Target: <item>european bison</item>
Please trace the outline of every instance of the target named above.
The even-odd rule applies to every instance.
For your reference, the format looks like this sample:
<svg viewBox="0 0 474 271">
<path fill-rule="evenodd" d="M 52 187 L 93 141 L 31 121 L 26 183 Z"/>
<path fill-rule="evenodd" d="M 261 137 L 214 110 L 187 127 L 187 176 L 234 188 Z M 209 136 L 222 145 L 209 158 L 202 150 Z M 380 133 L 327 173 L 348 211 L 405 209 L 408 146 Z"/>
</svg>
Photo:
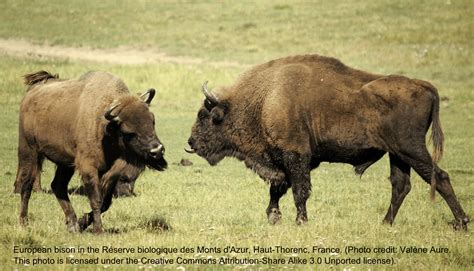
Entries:
<svg viewBox="0 0 474 271">
<path fill-rule="evenodd" d="M 89 72 L 83 75 L 79 79 L 61 80 L 45 71 L 25 75 L 25 83 L 28 87 L 27 93 L 21 102 L 19 128 L 18 169 L 15 185 L 21 192 L 20 224 L 25 225 L 27 221 L 28 204 L 35 178 L 39 176 L 42 163 L 45 157 L 55 163 L 57 167 L 51 188 L 65 214 L 67 227 L 70 232 L 82 231 L 92 223 L 94 232 L 98 233 L 102 232 L 101 213 L 106 211 L 110 206 L 114 189 L 119 179 L 135 180 L 146 166 L 162 171 L 168 166 L 163 156 L 165 150 L 154 130 L 154 116 L 148 108 L 155 94 L 155 90 L 151 89 L 139 97 L 132 96 L 123 81 L 114 75 L 103 72 Z M 92 209 L 91 213 L 86 213 L 79 222 L 68 197 L 67 186 L 76 168 L 79 171 Z"/>
<path fill-rule="evenodd" d="M 444 140 L 439 118 L 439 97 L 436 89 L 428 82 L 397 75 L 377 75 L 348 67 L 336 59 L 315 55 L 284 57 L 255 67 L 244 73 L 232 86 L 220 88 L 214 92 L 207 89 L 207 81 L 202 88 L 206 99 L 200 109 L 188 143 L 191 148 L 188 152 L 199 154 L 213 166 L 228 155 L 244 161 L 245 165 L 253 170 L 262 178 L 270 182 L 270 202 L 266 211 L 270 224 L 280 221 L 279 200 L 291 186 L 297 211 L 296 224 L 307 222 L 306 202 L 311 192 L 310 171 L 323 162 L 339 162 L 353 165 L 357 174 L 361 174 L 388 151 L 390 157 L 392 193 L 390 206 L 383 221 L 392 225 L 399 208 L 410 189 L 410 168 L 414 169 L 426 182 L 432 185 L 432 196 L 435 188 L 446 201 L 453 213 L 456 221 L 455 228 L 465 228 L 469 220 L 455 196 L 448 174 L 437 166 L 437 161 L 441 158 Z M 431 139 L 434 145 L 433 160 L 430 156 L 425 143 L 425 137 L 431 123 L 432 127 Z"/>
</svg>

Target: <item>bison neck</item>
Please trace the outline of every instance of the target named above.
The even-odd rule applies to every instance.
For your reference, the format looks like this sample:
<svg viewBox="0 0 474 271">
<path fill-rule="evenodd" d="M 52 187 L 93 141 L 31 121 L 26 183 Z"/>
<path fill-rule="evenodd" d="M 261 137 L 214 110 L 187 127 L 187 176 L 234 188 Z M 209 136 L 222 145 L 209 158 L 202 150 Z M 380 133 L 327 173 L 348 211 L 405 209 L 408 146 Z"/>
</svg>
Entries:
<svg viewBox="0 0 474 271">
<path fill-rule="evenodd" d="M 124 143 L 122 139 L 118 137 L 116 133 L 111 132 L 109 128 L 109 132 L 105 134 L 102 140 L 102 146 L 104 151 L 105 165 L 107 170 L 111 168 L 118 159 L 120 159 L 130 165 L 135 165 L 138 167 L 144 168 L 143 163 L 144 165 L 143 159 L 137 156 L 134 152 L 130 151 L 126 148 Z"/>
<path fill-rule="evenodd" d="M 278 183 L 284 181 L 285 175 L 283 171 L 279 169 L 269 155 L 265 152 L 261 153 L 244 153 L 236 150 L 232 150 L 234 151 L 229 152 L 227 156 L 235 157 L 239 160 L 244 161 L 245 166 L 253 171 L 258 174 L 260 178 L 267 182 L 274 183 Z"/>
<path fill-rule="evenodd" d="M 244 162 L 247 167 L 259 175 L 265 181 L 273 183 L 277 183 L 284 181 L 285 175 L 283 171 L 278 166 L 272 157 L 268 152 L 269 150 L 265 143 L 263 141 L 262 130 L 260 126 L 260 116 L 254 113 L 251 119 L 243 118 L 234 118 L 238 120 L 232 126 L 230 135 L 231 141 L 229 150 L 226 154 L 226 156 L 234 157 Z M 249 113 L 248 107 L 246 113 Z"/>
</svg>

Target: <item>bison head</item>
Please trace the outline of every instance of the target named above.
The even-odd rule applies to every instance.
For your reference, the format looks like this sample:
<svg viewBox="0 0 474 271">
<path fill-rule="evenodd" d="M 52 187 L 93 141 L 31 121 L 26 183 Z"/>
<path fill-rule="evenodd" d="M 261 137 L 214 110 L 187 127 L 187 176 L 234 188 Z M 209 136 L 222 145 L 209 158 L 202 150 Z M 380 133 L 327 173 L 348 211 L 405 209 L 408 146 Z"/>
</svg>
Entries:
<svg viewBox="0 0 474 271">
<path fill-rule="evenodd" d="M 202 85 L 202 90 L 206 98 L 203 105 L 199 110 L 196 122 L 192 128 L 192 132 L 188 142 L 190 149 L 185 149 L 186 152 L 191 153 L 195 153 L 204 158 L 212 165 L 216 164 L 220 161 L 227 155 L 232 155 L 232 145 L 229 140 L 228 132 L 232 130 L 230 121 L 225 117 L 229 114 L 230 106 L 225 102 L 219 101 L 218 97 L 211 91 L 207 90 L 207 81 Z"/>
<path fill-rule="evenodd" d="M 167 167 L 167 163 L 164 158 L 164 147 L 158 138 L 155 132 L 155 119 L 153 113 L 149 111 L 149 106 L 155 94 L 155 89 L 150 89 L 138 98 L 133 96 L 124 96 L 114 101 L 104 115 L 106 119 L 110 121 L 110 125 L 114 126 L 116 133 L 120 140 L 119 141 L 127 155 L 131 153 L 143 160 L 149 166 L 158 170 L 163 170 Z"/>
</svg>

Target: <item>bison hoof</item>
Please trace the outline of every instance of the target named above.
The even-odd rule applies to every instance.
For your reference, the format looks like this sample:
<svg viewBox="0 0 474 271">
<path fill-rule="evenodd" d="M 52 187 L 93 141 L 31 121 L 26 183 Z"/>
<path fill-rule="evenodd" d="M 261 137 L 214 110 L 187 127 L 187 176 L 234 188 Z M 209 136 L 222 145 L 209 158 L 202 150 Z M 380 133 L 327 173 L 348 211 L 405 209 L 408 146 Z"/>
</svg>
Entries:
<svg viewBox="0 0 474 271">
<path fill-rule="evenodd" d="M 307 224 L 308 220 L 307 217 L 299 216 L 296 219 L 296 224 L 298 225 L 302 225 Z"/>
<path fill-rule="evenodd" d="M 268 213 L 268 222 L 272 225 L 274 225 L 280 222 L 281 220 L 282 215 L 279 209 L 275 208 L 272 208 Z"/>
<path fill-rule="evenodd" d="M 22 227 L 26 227 L 28 224 L 28 217 L 20 217 L 19 222 L 19 223 Z"/>
<path fill-rule="evenodd" d="M 102 227 L 103 226 L 98 226 L 97 228 L 94 224 L 94 228 L 93 230 L 94 234 L 100 234 L 104 233 L 104 231 Z"/>
<path fill-rule="evenodd" d="M 455 220 L 451 222 L 450 223 L 455 231 L 460 231 L 462 230 L 467 231 L 467 225 L 470 221 L 469 218 L 463 218 L 465 219 Z"/>
<path fill-rule="evenodd" d="M 72 223 L 67 223 L 67 228 L 70 233 L 77 233 L 81 231 L 81 229 L 79 225 L 80 224 L 76 222 L 74 223 L 70 222 Z"/>
</svg>

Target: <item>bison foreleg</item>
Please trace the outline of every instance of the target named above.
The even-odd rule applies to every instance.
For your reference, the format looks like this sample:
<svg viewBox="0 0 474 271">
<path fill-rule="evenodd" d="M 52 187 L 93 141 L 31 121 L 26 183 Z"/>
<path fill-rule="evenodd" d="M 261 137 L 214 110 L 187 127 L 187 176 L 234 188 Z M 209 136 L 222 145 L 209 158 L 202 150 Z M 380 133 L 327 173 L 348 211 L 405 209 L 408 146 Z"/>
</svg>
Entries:
<svg viewBox="0 0 474 271">
<path fill-rule="evenodd" d="M 112 198 L 115 187 L 120 177 L 119 175 L 115 175 L 111 176 L 107 174 L 105 175 L 104 175 L 102 179 L 103 183 L 102 192 L 103 197 L 102 200 L 102 204 L 100 210 L 101 213 L 105 212 L 108 210 L 112 203 Z M 88 226 L 94 222 L 94 215 L 93 210 L 92 212 L 86 213 L 83 216 L 79 224 L 81 229 L 81 230 L 85 230 Z M 104 179 L 107 178 L 106 180 Z"/>
<path fill-rule="evenodd" d="M 79 223 L 80 229 L 82 231 L 84 230 L 94 222 L 94 217 L 93 212 L 89 212 L 84 214 Z M 102 213 L 108 210 L 111 205 L 112 201 L 113 190 L 108 193 L 104 195 L 101 208 L 101 213 Z"/>
<path fill-rule="evenodd" d="M 96 233 L 102 233 L 103 231 L 101 217 L 102 195 L 97 169 L 93 167 L 88 167 L 80 169 L 82 178 L 87 195 L 89 199 L 90 204 L 92 211 L 92 218 L 94 227 L 93 231 Z M 81 222 L 81 229 L 85 229 L 89 223 L 83 218 Z"/>
<path fill-rule="evenodd" d="M 393 223 L 399 209 L 404 199 L 411 189 L 410 178 L 410 166 L 399 159 L 396 155 L 390 154 L 390 166 L 391 170 L 390 175 L 390 179 L 392 186 L 392 191 L 391 202 L 386 215 L 383 222 L 391 225 Z"/>
<path fill-rule="evenodd" d="M 80 230 L 82 231 L 84 230 L 94 222 L 94 217 L 93 212 L 89 212 L 84 214 L 79 223 Z M 104 195 L 101 208 L 101 213 L 103 213 L 108 210 L 112 203 L 113 189 L 112 190 L 112 191 Z"/>
<path fill-rule="evenodd" d="M 285 181 L 278 183 L 271 183 L 270 190 L 270 202 L 266 211 L 269 223 L 271 224 L 275 224 L 279 222 L 280 221 L 282 216 L 281 212 L 279 208 L 279 201 L 282 196 L 286 193 L 291 184 L 289 184 L 285 179 Z"/>
<path fill-rule="evenodd" d="M 127 163 L 123 160 L 119 159 L 114 164 L 110 170 L 105 173 L 102 177 L 100 181 L 101 189 L 100 189 L 102 200 L 100 208 L 100 212 L 102 213 L 108 210 L 111 205 L 112 201 L 113 194 L 119 180 L 125 178 L 131 178 L 135 180 L 144 168 L 135 167 Z M 94 210 L 89 213 L 85 213 L 80 222 L 81 231 L 83 230 L 93 223 L 95 224 L 95 219 Z M 126 176 L 121 175 L 125 173 L 131 174 Z"/>
</svg>

